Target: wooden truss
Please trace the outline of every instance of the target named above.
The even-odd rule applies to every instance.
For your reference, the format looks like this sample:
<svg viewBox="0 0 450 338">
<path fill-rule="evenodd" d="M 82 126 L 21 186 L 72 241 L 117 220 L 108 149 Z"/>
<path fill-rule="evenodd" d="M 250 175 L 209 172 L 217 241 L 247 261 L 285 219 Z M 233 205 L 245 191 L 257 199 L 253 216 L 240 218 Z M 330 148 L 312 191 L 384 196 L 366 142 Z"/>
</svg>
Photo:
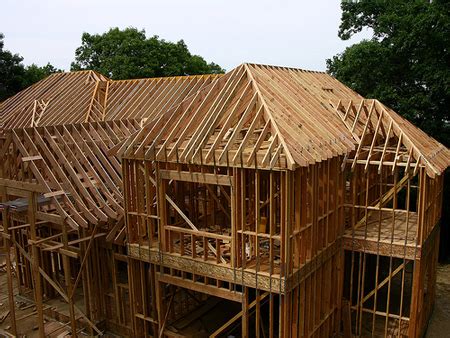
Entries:
<svg viewBox="0 0 450 338">
<path fill-rule="evenodd" d="M 353 136 L 357 144 L 356 152 L 350 155 L 352 159 L 347 159 L 351 164 L 353 170 L 357 164 L 363 164 L 366 170 L 370 164 L 378 165 L 378 171 L 381 172 L 382 166 L 387 165 L 391 166 L 393 172 L 397 166 L 415 169 L 415 174 L 420 166 L 425 166 L 427 174 L 433 177 L 442 173 L 449 164 L 450 158 L 450 151 L 444 146 L 431 138 L 419 129 L 376 100 L 365 100 L 351 101 L 339 100 L 337 104 L 332 104 L 335 108 L 337 114 Z"/>
</svg>

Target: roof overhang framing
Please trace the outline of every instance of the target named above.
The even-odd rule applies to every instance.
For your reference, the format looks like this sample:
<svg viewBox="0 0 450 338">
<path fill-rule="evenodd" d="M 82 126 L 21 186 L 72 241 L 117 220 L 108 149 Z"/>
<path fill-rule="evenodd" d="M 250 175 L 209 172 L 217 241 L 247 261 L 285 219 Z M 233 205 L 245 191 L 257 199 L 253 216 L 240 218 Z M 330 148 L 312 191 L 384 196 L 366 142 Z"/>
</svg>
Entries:
<svg viewBox="0 0 450 338">
<path fill-rule="evenodd" d="M 91 224 L 107 223 L 109 219 L 121 220 L 123 216 L 123 202 L 122 173 L 120 159 L 108 155 L 109 150 L 116 144 L 127 137 L 140 128 L 139 122 L 134 120 L 112 121 L 15 129 L 8 132 L 2 148 L 2 154 L 5 161 L 3 165 L 3 178 L 17 181 L 19 186 L 21 182 L 35 182 L 45 189 L 43 196 L 52 200 L 57 212 L 71 228 L 87 227 Z M 15 169 L 8 171 L 8 166 L 13 162 L 18 163 Z"/>
<path fill-rule="evenodd" d="M 450 160 L 449 150 L 392 111 L 377 100 L 371 99 L 364 99 L 357 101 L 346 101 L 340 100 L 336 103 L 330 102 L 338 116 L 353 135 L 356 145 L 356 151 L 352 152 L 346 156 L 344 164 L 350 164 L 352 169 L 358 164 L 362 164 L 367 171 L 369 165 L 377 165 L 380 173 L 383 166 L 391 166 L 394 173 L 396 167 L 403 167 L 407 170 L 412 169 L 416 174 L 420 166 L 424 167 L 428 175 L 432 178 L 442 173 L 449 164 Z"/>
</svg>

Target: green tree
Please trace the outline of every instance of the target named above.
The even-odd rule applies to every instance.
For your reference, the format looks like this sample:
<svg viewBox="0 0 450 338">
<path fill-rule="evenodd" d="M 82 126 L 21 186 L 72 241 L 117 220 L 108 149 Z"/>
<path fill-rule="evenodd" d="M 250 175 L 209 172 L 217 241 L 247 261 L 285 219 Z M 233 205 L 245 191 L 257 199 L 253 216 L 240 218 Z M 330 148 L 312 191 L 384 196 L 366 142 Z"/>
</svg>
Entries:
<svg viewBox="0 0 450 338">
<path fill-rule="evenodd" d="M 377 1 L 362 0 L 341 2 L 343 12 L 338 36 L 345 41 L 355 34 L 367 28 L 373 32 L 372 40 L 366 40 L 348 47 L 344 52 L 335 56 L 327 61 L 328 71 L 337 78 L 361 94 L 369 98 L 376 98 L 388 105 L 444 144 L 450 147 L 450 6 L 448 0 L 436 0 L 432 1 L 418 0 L 413 1 L 403 0 Z"/>
<path fill-rule="evenodd" d="M 25 74 L 23 80 L 22 86 L 25 88 L 29 86 L 54 73 L 61 72 L 63 71 L 61 70 L 56 68 L 48 62 L 47 65 L 43 66 L 42 67 L 35 64 L 31 64 L 31 65 L 25 67 Z"/>
<path fill-rule="evenodd" d="M 23 58 L 17 54 L 13 54 L 9 51 L 4 49 L 4 35 L 0 32 L 0 102 L 19 91 L 23 88 L 23 77 L 25 72 L 22 62 Z"/>
<path fill-rule="evenodd" d="M 75 60 L 71 66 L 72 70 L 88 69 L 97 71 L 113 79 L 126 79 L 151 77 L 203 74 L 214 73 L 221 73 L 225 71 L 215 63 L 208 63 L 200 56 L 191 54 L 183 40 L 173 43 L 155 36 L 147 38 L 144 30 L 138 30 L 134 28 L 127 28 L 123 30 L 112 28 L 108 32 L 101 34 L 82 33 L 82 45 L 75 50 Z"/>
<path fill-rule="evenodd" d="M 23 58 L 18 54 L 14 54 L 9 51 L 4 49 L 4 35 L 0 32 L 0 102 L 9 97 L 15 94 L 21 90 L 46 77 L 52 73 L 62 71 L 55 68 L 49 63 L 45 66 L 41 67 L 34 64 L 25 67 L 22 62 Z"/>
</svg>

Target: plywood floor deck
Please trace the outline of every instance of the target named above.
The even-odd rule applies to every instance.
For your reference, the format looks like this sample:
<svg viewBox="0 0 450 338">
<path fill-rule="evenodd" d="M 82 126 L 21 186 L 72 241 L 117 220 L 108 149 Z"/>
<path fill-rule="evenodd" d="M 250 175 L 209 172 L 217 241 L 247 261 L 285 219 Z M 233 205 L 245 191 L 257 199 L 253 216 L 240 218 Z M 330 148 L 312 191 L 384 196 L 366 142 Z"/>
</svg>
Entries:
<svg viewBox="0 0 450 338">
<path fill-rule="evenodd" d="M 414 259 L 417 255 L 416 237 L 418 220 L 417 213 L 413 212 L 406 213 L 400 210 L 393 211 L 384 211 L 372 210 L 369 214 L 365 223 L 355 229 L 350 228 L 345 231 L 344 238 L 344 247 L 350 250 L 361 251 L 388 256 L 403 257 Z"/>
</svg>

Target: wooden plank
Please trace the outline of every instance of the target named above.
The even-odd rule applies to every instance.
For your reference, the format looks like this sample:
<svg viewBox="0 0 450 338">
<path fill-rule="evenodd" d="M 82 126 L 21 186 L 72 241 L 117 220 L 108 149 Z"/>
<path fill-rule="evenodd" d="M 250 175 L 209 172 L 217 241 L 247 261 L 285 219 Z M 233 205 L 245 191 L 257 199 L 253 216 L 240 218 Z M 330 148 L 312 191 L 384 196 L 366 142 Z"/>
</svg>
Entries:
<svg viewBox="0 0 450 338">
<path fill-rule="evenodd" d="M 55 191 L 47 193 L 44 194 L 44 197 L 47 198 L 60 196 L 65 194 L 65 191 L 61 190 L 57 191 Z"/>
<path fill-rule="evenodd" d="M 11 254 L 11 243 L 10 238 L 5 238 L 6 258 L 7 281 L 8 295 L 8 302 L 10 318 L 11 326 L 11 330 L 14 336 L 17 336 L 17 326 L 15 310 L 14 288 L 13 285 L 12 265 Z M 4 233 L 9 235 L 9 224 L 10 220 L 8 208 L 2 209 L 2 221 L 4 229 Z"/>
<path fill-rule="evenodd" d="M 13 188 L 28 191 L 32 191 L 42 193 L 47 192 L 46 188 L 44 187 L 40 184 L 36 183 L 32 183 L 20 181 L 13 180 L 4 178 L 0 178 L 0 186 L 1 186 L 9 188 Z"/>
<path fill-rule="evenodd" d="M 22 161 L 22 162 L 26 162 L 30 161 L 41 160 L 43 159 L 42 156 L 38 155 L 34 156 L 21 157 Z"/>
<path fill-rule="evenodd" d="M 227 186 L 231 186 L 230 176 L 226 175 L 195 172 L 188 172 L 160 169 L 161 178 L 163 179 L 181 181 L 188 182 L 192 182 L 206 184 L 210 184 Z"/>
<path fill-rule="evenodd" d="M 165 283 L 178 286 L 184 288 L 194 291 L 204 293 L 216 297 L 224 298 L 225 299 L 240 303 L 242 300 L 242 294 L 238 292 L 233 292 L 223 288 L 219 288 L 201 283 L 188 280 L 164 274 L 158 277 L 159 281 Z"/>
</svg>

